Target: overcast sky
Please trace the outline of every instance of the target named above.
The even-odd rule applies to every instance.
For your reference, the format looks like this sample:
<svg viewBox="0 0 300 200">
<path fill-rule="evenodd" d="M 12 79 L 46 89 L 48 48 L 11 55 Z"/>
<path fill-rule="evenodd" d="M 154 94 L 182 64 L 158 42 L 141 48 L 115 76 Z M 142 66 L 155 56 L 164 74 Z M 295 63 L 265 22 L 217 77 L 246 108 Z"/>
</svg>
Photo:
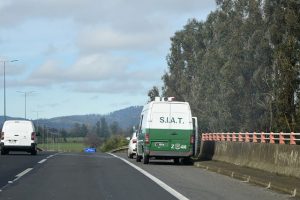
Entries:
<svg viewBox="0 0 300 200">
<path fill-rule="evenodd" d="M 167 69 L 166 57 L 169 52 L 170 44 L 170 38 L 187 23 L 188 19 L 195 18 L 199 20 L 205 20 L 208 14 L 216 8 L 214 0 L 115 0 L 108 1 L 89 0 L 0 0 L 0 81 L 0 115 L 3 115 L 3 60 L 10 61 L 18 58 L 18 62 L 6 62 L 6 86 L 7 116 L 24 117 L 25 111 L 25 95 L 16 91 L 26 92 L 35 91 L 27 96 L 27 118 L 32 119 L 41 118 L 80 114 L 104 114 L 133 105 L 143 105 L 148 101 L 147 92 L 153 85 L 162 86 L 161 76 Z"/>
</svg>

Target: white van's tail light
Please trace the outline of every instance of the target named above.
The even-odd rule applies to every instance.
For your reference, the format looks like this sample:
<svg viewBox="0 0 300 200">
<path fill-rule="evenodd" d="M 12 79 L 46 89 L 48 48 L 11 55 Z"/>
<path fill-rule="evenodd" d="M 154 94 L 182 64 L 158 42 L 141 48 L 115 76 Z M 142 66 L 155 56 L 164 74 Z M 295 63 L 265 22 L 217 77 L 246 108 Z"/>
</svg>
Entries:
<svg viewBox="0 0 300 200">
<path fill-rule="evenodd" d="M 1 132 L 1 140 L 4 140 L 4 132 Z"/>
<path fill-rule="evenodd" d="M 150 138 L 148 133 L 146 133 L 145 136 L 145 143 L 148 144 L 150 143 Z"/>
<path fill-rule="evenodd" d="M 138 140 L 134 139 L 133 138 L 132 143 L 136 143 L 137 141 Z"/>
<path fill-rule="evenodd" d="M 191 135 L 190 138 L 190 144 L 194 144 L 195 140 L 194 135 Z"/>
<path fill-rule="evenodd" d="M 34 132 L 32 132 L 31 136 L 31 140 L 35 140 L 36 137 L 36 133 Z"/>
</svg>

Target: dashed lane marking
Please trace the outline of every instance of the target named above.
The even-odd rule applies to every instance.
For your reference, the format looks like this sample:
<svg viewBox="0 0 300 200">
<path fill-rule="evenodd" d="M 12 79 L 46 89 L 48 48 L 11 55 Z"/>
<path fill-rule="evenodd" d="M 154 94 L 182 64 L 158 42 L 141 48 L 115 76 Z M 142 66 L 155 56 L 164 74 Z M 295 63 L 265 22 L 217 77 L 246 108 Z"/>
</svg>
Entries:
<svg viewBox="0 0 300 200">
<path fill-rule="evenodd" d="M 40 161 L 37 163 L 41 164 L 45 162 L 46 161 L 48 160 L 46 159 L 44 159 Z"/>
</svg>

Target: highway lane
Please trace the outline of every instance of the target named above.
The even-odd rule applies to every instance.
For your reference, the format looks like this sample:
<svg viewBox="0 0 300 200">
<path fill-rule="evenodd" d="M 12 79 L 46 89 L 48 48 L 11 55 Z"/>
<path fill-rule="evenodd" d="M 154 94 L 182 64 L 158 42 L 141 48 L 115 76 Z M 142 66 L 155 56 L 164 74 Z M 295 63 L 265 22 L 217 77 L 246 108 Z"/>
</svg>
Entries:
<svg viewBox="0 0 300 200">
<path fill-rule="evenodd" d="M 114 155 L 116 155 L 138 166 L 166 183 L 180 193 L 190 199 L 209 200 L 241 200 L 239 199 L 247 200 L 260 199 L 267 200 L 281 200 L 290 199 L 289 195 L 282 194 L 260 187 L 256 186 L 225 176 L 192 166 L 184 165 L 176 165 L 171 161 L 150 160 L 150 165 L 145 165 L 140 162 L 138 163 L 133 159 L 128 159 L 126 154 L 122 153 L 119 153 Z"/>
<path fill-rule="evenodd" d="M 45 200 L 56 199 L 70 200 L 83 199 L 170 199 L 176 199 L 176 198 L 133 167 L 121 160 L 110 155 L 102 153 L 90 154 L 84 154 L 60 153 L 38 165 L 33 166 L 33 169 L 18 180 L 4 188 L 0 195 L 1 200 L 41 199 Z M 281 194 L 262 188 L 250 185 L 234 179 L 191 166 L 175 165 L 171 162 L 165 161 L 153 161 L 148 165 L 144 165 L 131 160 L 127 159 L 125 154 L 117 154 L 117 155 L 153 175 L 184 196 L 190 199 L 217 200 L 216 199 L 228 200 L 251 199 L 277 200 L 288 199 L 289 196 Z"/>
<path fill-rule="evenodd" d="M 0 200 L 22 200 L 26 199 L 37 200 L 57 200 L 61 199 L 64 200 L 89 199 L 93 200 L 98 199 L 129 199 L 133 200 L 138 199 L 162 199 L 167 200 L 176 199 L 172 195 L 130 166 L 122 161 L 110 155 L 101 153 L 91 154 L 80 154 L 62 153 L 56 155 L 43 163 L 37 168 L 35 168 L 21 178 L 4 189 L 0 194 Z"/>
<path fill-rule="evenodd" d="M 10 154 L 8 155 L 1 155 L 0 158 L 0 190 L 3 186 L 7 185 L 8 181 L 11 181 L 16 178 L 14 177 L 18 174 L 26 169 L 31 168 L 37 165 L 39 161 L 44 159 L 50 155 L 55 153 L 47 152 L 40 152 L 35 156 L 30 155 L 29 153 L 19 152 L 10 152 Z"/>
</svg>

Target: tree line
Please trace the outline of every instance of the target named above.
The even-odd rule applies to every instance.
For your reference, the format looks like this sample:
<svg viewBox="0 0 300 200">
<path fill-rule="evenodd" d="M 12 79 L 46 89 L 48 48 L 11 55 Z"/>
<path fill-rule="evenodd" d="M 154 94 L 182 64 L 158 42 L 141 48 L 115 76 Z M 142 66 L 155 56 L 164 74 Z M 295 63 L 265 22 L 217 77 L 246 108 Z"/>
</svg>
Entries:
<svg viewBox="0 0 300 200">
<path fill-rule="evenodd" d="M 84 123 L 74 123 L 73 127 L 69 129 L 65 129 L 49 128 L 45 126 L 40 126 L 38 127 L 38 131 L 43 139 L 47 137 L 51 137 L 56 136 L 54 137 L 62 138 L 64 142 L 68 142 L 68 138 L 74 138 L 78 137 L 81 138 L 85 138 L 86 142 L 88 143 L 92 143 L 94 142 L 98 144 L 97 146 L 104 141 L 112 136 L 126 135 L 130 135 L 132 131 L 132 127 L 127 129 L 124 129 L 120 127 L 118 122 L 115 121 L 110 124 L 107 123 L 106 119 L 103 117 L 93 125 L 89 125 Z"/>
<path fill-rule="evenodd" d="M 167 57 L 168 68 L 162 78 L 164 84 L 162 90 L 163 96 L 174 96 L 178 100 L 189 102 L 194 115 L 198 117 L 199 125 L 202 132 L 253 131 L 269 131 L 300 132 L 300 5 L 298 0 L 216 0 L 217 9 L 209 14 L 205 22 L 194 19 L 189 20 L 182 30 L 177 31 L 171 39 L 170 51 Z M 158 87 L 153 87 L 148 94 L 151 98 L 158 94 Z"/>
</svg>

